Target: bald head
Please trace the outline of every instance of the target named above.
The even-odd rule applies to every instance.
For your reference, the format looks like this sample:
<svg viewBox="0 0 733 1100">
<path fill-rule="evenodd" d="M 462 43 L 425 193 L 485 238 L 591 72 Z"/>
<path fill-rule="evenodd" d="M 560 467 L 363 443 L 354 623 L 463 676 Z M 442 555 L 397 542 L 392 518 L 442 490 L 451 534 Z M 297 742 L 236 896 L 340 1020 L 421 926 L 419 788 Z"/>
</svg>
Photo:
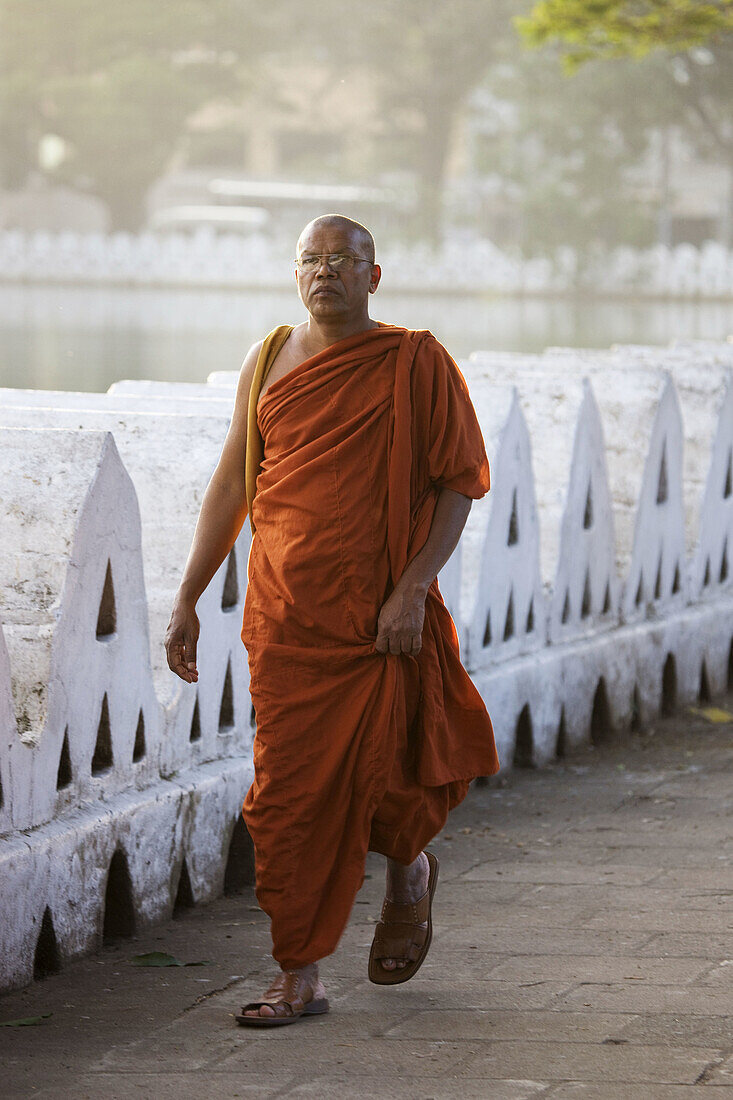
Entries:
<svg viewBox="0 0 733 1100">
<path fill-rule="evenodd" d="M 326 214 L 315 219 L 308 223 L 301 233 L 297 245 L 297 254 L 300 255 L 306 240 L 321 231 L 329 231 L 334 230 L 346 234 L 350 239 L 351 246 L 361 257 L 374 263 L 375 257 L 375 244 L 373 236 L 365 226 L 358 222 L 345 216 L 337 214 Z"/>
</svg>

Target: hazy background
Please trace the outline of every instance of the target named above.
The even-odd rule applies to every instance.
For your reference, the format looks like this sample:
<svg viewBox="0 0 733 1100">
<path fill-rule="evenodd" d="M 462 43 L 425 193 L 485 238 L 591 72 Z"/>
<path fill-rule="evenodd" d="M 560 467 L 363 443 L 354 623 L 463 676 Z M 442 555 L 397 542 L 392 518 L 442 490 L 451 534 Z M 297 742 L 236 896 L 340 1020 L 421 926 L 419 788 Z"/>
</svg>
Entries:
<svg viewBox="0 0 733 1100">
<path fill-rule="evenodd" d="M 367 222 L 380 244 L 429 245 L 427 264 L 440 265 L 442 243 L 489 240 L 510 257 L 550 256 L 571 245 L 582 269 L 618 245 L 733 243 L 733 63 L 729 37 L 681 51 L 656 51 L 643 59 L 592 60 L 571 77 L 564 73 L 557 48 L 527 49 L 512 20 L 533 6 L 504 0 L 458 0 L 435 6 L 416 0 L 372 0 L 368 3 L 225 0 L 125 0 L 0 0 L 0 230 L 102 232 L 208 230 L 264 237 L 283 264 L 283 290 L 257 291 L 257 271 L 242 293 L 0 284 L 0 384 L 101 390 L 118 377 L 203 378 L 214 369 L 237 369 L 249 344 L 277 323 L 301 319 L 302 312 L 289 282 L 294 240 L 307 219 L 334 208 Z M 733 328 L 732 302 L 683 306 L 625 301 L 493 299 L 487 297 L 424 295 L 418 278 L 408 294 L 390 292 L 388 271 L 373 313 L 383 320 L 433 329 L 457 357 L 481 346 L 535 351 L 549 344 L 603 345 L 624 341 L 665 343 L 674 336 L 725 337 Z"/>
</svg>

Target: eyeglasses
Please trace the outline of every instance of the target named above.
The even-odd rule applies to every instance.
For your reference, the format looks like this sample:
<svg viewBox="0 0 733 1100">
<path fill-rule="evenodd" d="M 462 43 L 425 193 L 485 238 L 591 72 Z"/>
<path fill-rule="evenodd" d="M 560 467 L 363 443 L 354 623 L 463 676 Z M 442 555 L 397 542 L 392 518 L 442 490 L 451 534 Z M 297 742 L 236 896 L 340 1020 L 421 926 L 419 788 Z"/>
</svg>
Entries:
<svg viewBox="0 0 733 1100">
<path fill-rule="evenodd" d="M 354 256 L 344 253 L 313 255 L 301 256 L 294 261 L 300 273 L 313 273 L 321 266 L 321 262 L 325 260 L 329 268 L 338 271 L 351 271 L 356 263 L 363 262 L 373 264 L 373 260 Z"/>
</svg>

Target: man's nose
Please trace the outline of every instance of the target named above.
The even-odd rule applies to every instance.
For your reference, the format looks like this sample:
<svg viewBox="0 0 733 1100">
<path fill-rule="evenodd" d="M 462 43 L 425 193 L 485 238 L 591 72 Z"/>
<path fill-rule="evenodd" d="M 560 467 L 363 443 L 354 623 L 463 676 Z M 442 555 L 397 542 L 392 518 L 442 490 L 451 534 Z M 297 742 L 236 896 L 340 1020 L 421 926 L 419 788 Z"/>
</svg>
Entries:
<svg viewBox="0 0 733 1100">
<path fill-rule="evenodd" d="M 328 277 L 335 276 L 336 272 L 330 267 L 328 261 L 329 257 L 325 255 L 320 257 L 319 258 L 320 262 L 316 272 L 316 277 Z"/>
</svg>

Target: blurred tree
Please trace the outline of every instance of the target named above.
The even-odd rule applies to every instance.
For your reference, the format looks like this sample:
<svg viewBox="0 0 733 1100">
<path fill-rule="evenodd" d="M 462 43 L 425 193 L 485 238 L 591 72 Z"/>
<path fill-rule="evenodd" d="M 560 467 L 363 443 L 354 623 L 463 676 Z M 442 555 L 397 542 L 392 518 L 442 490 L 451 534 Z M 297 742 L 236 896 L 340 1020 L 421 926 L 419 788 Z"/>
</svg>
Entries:
<svg viewBox="0 0 733 1100">
<path fill-rule="evenodd" d="M 38 142 L 45 133 L 54 132 L 70 144 L 70 157 L 54 171 L 54 177 L 91 191 L 108 202 L 114 227 L 138 228 L 143 218 L 145 193 L 179 146 L 188 116 L 196 107 L 216 96 L 238 94 L 247 72 L 234 62 L 253 62 L 272 17 L 270 9 L 262 16 L 257 5 L 246 0 L 177 0 L 176 4 L 153 4 L 143 0 L 53 0 L 0 0 L 0 184 L 19 188 L 38 165 Z"/>
<path fill-rule="evenodd" d="M 559 47 L 566 72 L 577 73 L 585 62 L 601 58 L 644 58 L 653 51 L 664 51 L 664 78 L 659 85 L 660 97 L 654 101 L 661 114 L 677 111 L 673 121 L 700 155 L 725 163 L 729 182 L 720 236 L 724 244 L 733 247 L 733 0 L 539 0 L 528 17 L 516 17 L 515 22 L 527 42 L 534 47 L 552 43 Z"/>
<path fill-rule="evenodd" d="M 733 0 L 538 0 L 527 17 L 518 16 L 514 21 L 530 45 L 542 45 L 558 41 L 563 47 L 566 67 L 571 70 L 590 58 L 643 57 L 654 50 L 663 49 L 678 52 L 707 44 L 713 45 L 722 37 L 733 32 Z"/>
<path fill-rule="evenodd" d="M 620 244 L 647 246 L 655 237 L 655 212 L 640 196 L 634 172 L 647 151 L 650 138 L 661 124 L 675 117 L 676 108 L 661 97 L 667 76 L 662 66 L 651 62 L 641 68 L 630 62 L 602 63 L 581 72 L 571 81 L 564 77 L 553 55 L 535 54 L 521 56 L 492 72 L 484 83 L 498 123 L 490 125 L 491 108 L 484 104 L 484 135 L 478 128 L 475 151 L 477 168 L 500 183 L 508 208 L 517 211 L 510 224 L 491 226 L 491 233 L 502 246 L 517 244 L 525 254 L 551 253 L 561 245 L 572 245 L 583 257 Z"/>
<path fill-rule="evenodd" d="M 413 235 L 438 245 L 442 228 L 442 204 L 448 156 L 469 95 L 511 43 L 516 52 L 516 35 L 511 18 L 517 11 L 517 0 L 454 0 L 449 4 L 426 5 L 423 0 L 374 0 L 355 9 L 345 8 L 341 0 L 325 0 L 319 6 L 319 25 L 314 28 L 319 46 L 335 69 L 344 64 L 363 66 L 370 74 L 387 133 L 384 142 L 377 142 L 375 152 L 383 168 L 407 167 L 415 174 L 418 188 L 417 216 Z"/>
</svg>

